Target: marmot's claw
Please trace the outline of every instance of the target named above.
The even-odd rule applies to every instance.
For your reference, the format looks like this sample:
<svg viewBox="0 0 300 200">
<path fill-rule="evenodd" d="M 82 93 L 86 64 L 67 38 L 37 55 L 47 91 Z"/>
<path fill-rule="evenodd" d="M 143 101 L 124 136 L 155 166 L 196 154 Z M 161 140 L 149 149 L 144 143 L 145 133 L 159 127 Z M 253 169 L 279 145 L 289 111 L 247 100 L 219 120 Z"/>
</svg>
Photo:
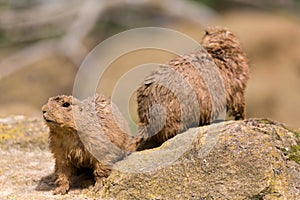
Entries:
<svg viewBox="0 0 300 200">
<path fill-rule="evenodd" d="M 54 195 L 60 194 L 63 195 L 67 193 L 68 191 L 68 187 L 62 187 L 64 186 L 60 187 L 57 187 L 53 192 Z"/>
<path fill-rule="evenodd" d="M 95 193 L 99 192 L 99 191 L 104 185 L 104 179 L 99 179 L 101 180 L 97 180 L 94 186 L 93 190 Z"/>
</svg>

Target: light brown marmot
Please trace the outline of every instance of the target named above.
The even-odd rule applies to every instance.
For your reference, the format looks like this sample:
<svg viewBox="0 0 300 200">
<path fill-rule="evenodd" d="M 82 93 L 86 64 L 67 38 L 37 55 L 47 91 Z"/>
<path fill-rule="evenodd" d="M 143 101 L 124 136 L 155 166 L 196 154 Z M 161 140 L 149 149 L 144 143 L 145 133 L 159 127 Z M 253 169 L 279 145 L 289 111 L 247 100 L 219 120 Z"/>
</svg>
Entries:
<svg viewBox="0 0 300 200">
<path fill-rule="evenodd" d="M 248 66 L 246 57 L 241 48 L 240 42 L 232 32 L 224 28 L 208 28 L 205 32 L 201 43 L 202 47 L 191 53 L 174 58 L 166 65 L 160 66 L 160 68 L 152 73 L 137 90 L 138 114 L 140 120 L 138 130 L 137 136 L 132 145 L 138 150 L 142 150 L 159 146 L 165 141 L 186 130 L 191 127 L 194 127 L 209 124 L 221 117 L 223 109 L 226 115 L 232 117 L 237 120 L 245 118 L 245 99 L 244 95 L 248 76 Z"/>
<path fill-rule="evenodd" d="M 42 107 L 43 116 L 50 130 L 49 137 L 49 143 L 50 149 L 54 156 L 55 160 L 55 183 L 58 187 L 54 190 L 54 194 L 63 194 L 67 193 L 70 187 L 71 178 L 77 170 L 85 169 L 89 169 L 93 171 L 95 182 L 94 190 L 97 191 L 101 188 L 105 179 L 110 173 L 113 163 L 123 158 L 128 154 L 129 134 L 129 128 L 126 121 L 116 107 L 111 104 L 110 100 L 101 95 L 96 95 L 80 101 L 70 96 L 62 95 L 50 98 L 47 104 Z"/>
</svg>

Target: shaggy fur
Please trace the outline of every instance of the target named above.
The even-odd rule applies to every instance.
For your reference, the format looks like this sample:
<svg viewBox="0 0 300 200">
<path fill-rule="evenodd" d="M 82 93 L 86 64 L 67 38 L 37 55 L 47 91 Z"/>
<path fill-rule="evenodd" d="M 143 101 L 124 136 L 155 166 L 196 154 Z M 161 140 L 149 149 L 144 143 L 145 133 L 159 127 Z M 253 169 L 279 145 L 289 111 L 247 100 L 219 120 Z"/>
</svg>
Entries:
<svg viewBox="0 0 300 200">
<path fill-rule="evenodd" d="M 232 32 L 227 29 L 223 28 L 208 28 L 206 31 L 201 44 L 212 57 L 215 63 L 219 69 L 222 76 L 223 82 L 226 90 L 227 110 L 229 116 L 233 116 L 235 120 L 240 120 L 245 118 L 245 91 L 248 79 L 249 79 L 249 71 L 246 56 L 242 50 L 238 39 Z"/>
<path fill-rule="evenodd" d="M 153 72 L 144 82 L 137 91 L 138 111 L 140 122 L 137 136 L 132 145 L 138 150 L 156 147 L 160 145 L 165 141 L 186 130 L 191 127 L 193 127 L 209 124 L 220 117 L 222 110 L 226 110 L 226 114 L 237 120 L 245 118 L 245 101 L 244 94 L 248 77 L 248 66 L 245 55 L 236 36 L 229 30 L 222 28 L 210 28 L 205 31 L 201 45 L 204 47 L 199 49 L 192 53 L 174 58 L 166 65 Z M 221 83 L 224 87 L 219 87 Z"/>
<path fill-rule="evenodd" d="M 55 189 L 54 194 L 64 194 L 68 192 L 73 174 L 80 169 L 88 168 L 93 171 L 95 182 L 95 192 L 101 188 L 106 177 L 110 174 L 111 168 L 113 163 L 125 157 L 128 151 L 129 135 L 129 127 L 119 111 L 112 105 L 108 99 L 101 95 L 96 95 L 95 97 L 80 101 L 70 96 L 62 95 L 50 98 L 47 104 L 42 107 L 43 116 L 50 130 L 49 137 L 49 143 L 50 149 L 54 156 L 55 160 L 55 175 L 57 188 Z"/>
</svg>

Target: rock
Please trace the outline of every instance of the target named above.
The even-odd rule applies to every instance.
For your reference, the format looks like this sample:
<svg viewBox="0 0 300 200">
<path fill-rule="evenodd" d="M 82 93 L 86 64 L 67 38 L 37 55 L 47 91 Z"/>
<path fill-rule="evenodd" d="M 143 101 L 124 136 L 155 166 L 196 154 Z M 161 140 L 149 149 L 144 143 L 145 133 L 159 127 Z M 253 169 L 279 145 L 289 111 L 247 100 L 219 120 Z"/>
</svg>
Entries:
<svg viewBox="0 0 300 200">
<path fill-rule="evenodd" d="M 285 125 L 263 119 L 250 119 L 242 121 L 232 121 L 215 124 L 208 126 L 190 129 L 186 132 L 178 135 L 164 143 L 161 147 L 134 153 L 124 160 L 117 163 L 113 172 L 99 194 L 102 199 L 300 199 L 300 133 L 289 129 Z"/>
<path fill-rule="evenodd" d="M 44 123 L 44 121 L 40 119 L 27 117 L 20 115 L 10 116 L 4 118 L 0 118 L 0 149 L 8 150 L 13 148 L 22 149 L 48 149 L 48 129 Z"/>
</svg>

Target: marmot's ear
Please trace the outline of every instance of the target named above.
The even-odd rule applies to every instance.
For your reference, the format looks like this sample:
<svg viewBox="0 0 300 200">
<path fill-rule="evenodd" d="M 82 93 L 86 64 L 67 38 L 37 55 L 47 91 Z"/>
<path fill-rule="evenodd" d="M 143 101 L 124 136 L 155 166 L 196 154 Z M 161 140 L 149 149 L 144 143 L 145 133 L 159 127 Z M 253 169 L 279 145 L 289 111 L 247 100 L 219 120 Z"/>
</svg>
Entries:
<svg viewBox="0 0 300 200">
<path fill-rule="evenodd" d="M 231 32 L 227 30 L 225 33 L 225 37 L 229 37 L 230 34 L 231 36 Z"/>
</svg>

